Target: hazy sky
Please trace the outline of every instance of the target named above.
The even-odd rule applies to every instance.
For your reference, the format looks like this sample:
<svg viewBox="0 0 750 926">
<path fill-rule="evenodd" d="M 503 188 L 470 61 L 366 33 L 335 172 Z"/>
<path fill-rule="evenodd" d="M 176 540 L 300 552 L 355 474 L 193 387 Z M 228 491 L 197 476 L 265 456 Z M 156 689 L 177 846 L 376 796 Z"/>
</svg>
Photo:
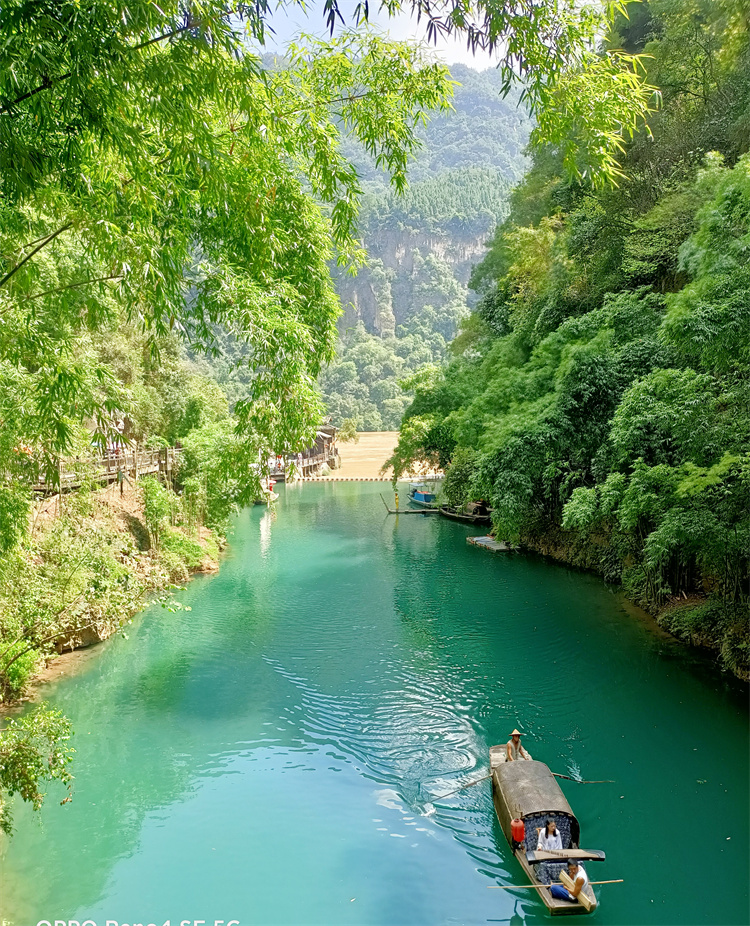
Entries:
<svg viewBox="0 0 750 926">
<path fill-rule="evenodd" d="M 323 13 L 323 0 L 306 0 L 307 12 L 300 9 L 276 11 L 270 21 L 277 35 L 268 37 L 266 47 L 267 51 L 279 51 L 290 41 L 302 32 L 323 36 L 327 35 Z M 425 39 L 425 23 L 419 24 L 406 13 L 390 19 L 387 14 L 377 12 L 378 0 L 371 0 L 370 22 L 397 40 L 409 38 Z M 496 63 L 490 55 L 480 51 L 475 55 L 467 50 L 463 41 L 441 40 L 433 50 L 444 61 L 449 64 L 460 62 L 476 69 L 482 70 Z M 340 0 L 339 6 L 343 14 L 355 11 L 357 0 Z"/>
</svg>

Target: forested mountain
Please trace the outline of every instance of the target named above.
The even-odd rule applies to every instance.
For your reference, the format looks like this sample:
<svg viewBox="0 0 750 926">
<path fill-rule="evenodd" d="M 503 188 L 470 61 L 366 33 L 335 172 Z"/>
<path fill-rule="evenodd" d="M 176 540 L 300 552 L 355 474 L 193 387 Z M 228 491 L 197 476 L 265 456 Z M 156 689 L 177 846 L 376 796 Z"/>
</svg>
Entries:
<svg viewBox="0 0 750 926">
<path fill-rule="evenodd" d="M 496 534 L 601 572 L 681 636 L 716 647 L 726 665 L 743 678 L 748 676 L 748 551 L 750 547 L 750 47 L 747 5 L 735 0 L 652 0 L 631 7 L 631 19 L 619 19 L 608 42 L 647 54 L 647 79 L 662 92 L 662 106 L 626 148 L 619 187 L 571 180 L 562 167 L 567 141 L 536 151 L 530 171 L 510 196 L 510 214 L 499 226 L 483 261 L 473 271 L 471 285 L 481 298 L 452 347 L 452 360 L 424 378 L 405 416 L 395 460 L 397 474 L 416 459 L 448 467 L 446 486 L 458 502 L 471 496 L 492 499 Z"/>
<path fill-rule="evenodd" d="M 523 175 L 530 122 L 515 93 L 502 99 L 500 73 L 492 68 L 480 73 L 460 64 L 450 70 L 456 85 L 452 110 L 438 115 L 417 131 L 423 146 L 409 167 L 409 186 L 403 195 L 395 195 L 361 147 L 349 141 L 343 148 L 356 165 L 367 193 L 363 199 L 360 228 L 369 263 L 354 276 L 336 272 L 335 279 L 344 312 L 339 324 L 341 338 L 336 360 L 321 375 L 324 401 L 335 422 L 354 417 L 363 430 L 396 429 L 410 400 L 398 382 L 425 364 L 444 361 L 447 343 L 453 338 L 471 300 L 466 287 L 472 265 L 481 259 L 487 238 L 506 213 L 509 188 Z"/>
</svg>

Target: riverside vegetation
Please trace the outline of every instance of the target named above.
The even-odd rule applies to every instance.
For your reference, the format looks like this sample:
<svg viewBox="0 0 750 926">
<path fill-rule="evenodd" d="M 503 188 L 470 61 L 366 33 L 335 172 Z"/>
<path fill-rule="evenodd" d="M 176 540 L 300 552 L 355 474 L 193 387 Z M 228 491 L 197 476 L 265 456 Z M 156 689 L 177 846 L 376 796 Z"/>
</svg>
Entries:
<svg viewBox="0 0 750 926">
<path fill-rule="evenodd" d="M 54 482 L 60 457 L 105 444 L 125 417 L 145 441 L 180 437 L 186 449 L 179 518 L 216 522 L 258 490 L 258 462 L 269 450 L 294 452 L 314 435 L 322 409 L 315 381 L 334 356 L 338 307 L 329 265 L 356 267 L 364 258 L 356 230 L 363 184 L 342 146 L 343 133 L 357 141 L 401 193 L 426 114 L 448 109 L 452 88 L 447 70 L 413 44 L 392 42 L 367 29 L 367 5 L 326 0 L 324 11 L 334 37 L 288 48 L 286 68 L 268 71 L 250 46 L 262 43 L 271 5 L 265 0 L 234 6 L 213 0 L 196 5 L 176 1 L 116 0 L 89 3 L 13 0 L 0 10 L 0 396 L 0 552 L 6 601 L 0 624 L 6 690 L 21 691 L 24 671 L 55 639 L 71 637 L 89 621 L 88 596 L 101 617 L 128 606 L 132 546 L 114 536 L 94 547 L 78 532 L 108 535 L 106 520 L 86 512 L 91 498 L 68 502 L 68 514 L 54 527 L 32 530 L 30 486 L 41 471 Z M 563 144 L 567 173 L 608 182 L 617 176 L 622 144 L 654 106 L 642 61 L 625 50 L 598 48 L 598 36 L 627 0 L 581 5 L 569 0 L 534 0 L 524 18 L 486 0 L 450 0 L 437 6 L 424 0 L 390 0 L 391 12 L 405 7 L 421 13 L 431 35 L 457 33 L 473 47 L 499 50 L 505 90 L 521 80 L 524 100 L 535 117 L 534 145 Z M 0 733 L 0 825 L 11 831 L 9 796 L 17 794 L 39 807 L 44 779 L 67 778 L 71 752 L 69 723 L 42 705 Z M 236 363 L 245 367 L 244 393 L 226 414 L 219 394 L 179 371 L 179 344 L 195 357 L 220 354 L 226 333 L 238 344 Z M 190 561 L 189 536 L 169 533 L 176 499 L 146 484 L 144 513 L 155 549 Z M 25 615 L 12 609 L 25 582 L 40 611 Z M 117 353 L 123 342 L 139 348 L 138 365 Z M 82 564 L 54 562 L 78 547 Z M 55 586 L 43 590 L 41 576 L 56 571 Z M 196 403 L 181 404 L 197 383 Z"/>
<path fill-rule="evenodd" d="M 724 666 L 743 679 L 748 679 L 748 552 L 750 548 L 750 260 L 750 54 L 748 5 L 738 0 L 652 0 L 629 7 L 630 18 L 618 17 L 606 43 L 646 55 L 647 80 L 661 90 L 662 108 L 627 146 L 618 186 L 603 189 L 565 174 L 565 152 L 575 135 L 534 151 L 531 169 L 511 195 L 510 215 L 499 227 L 470 281 L 480 300 L 451 347 L 452 358 L 445 367 L 426 369 L 410 383 L 417 393 L 405 416 L 394 461 L 396 477 L 418 460 L 447 468 L 446 489 L 455 505 L 477 496 L 491 499 L 496 533 L 578 566 L 595 569 L 684 640 L 715 648 Z"/>
</svg>

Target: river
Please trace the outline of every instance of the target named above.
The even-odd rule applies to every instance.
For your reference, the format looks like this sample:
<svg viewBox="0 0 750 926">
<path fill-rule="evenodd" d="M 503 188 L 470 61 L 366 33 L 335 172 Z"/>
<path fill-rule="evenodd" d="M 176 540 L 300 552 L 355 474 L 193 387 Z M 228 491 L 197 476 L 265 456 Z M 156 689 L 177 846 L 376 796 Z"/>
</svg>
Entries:
<svg viewBox="0 0 750 926">
<path fill-rule="evenodd" d="M 190 612 L 151 607 L 76 674 L 46 686 L 44 695 L 71 718 L 75 728 L 75 797 L 66 807 L 53 787 L 40 815 L 18 807 L 16 835 L 4 851 L 2 914 L 14 926 L 57 920 L 155 924 L 222 920 L 253 924 L 371 924 L 375 926 L 550 922 L 534 891 L 487 890 L 493 884 L 524 883 L 494 815 L 488 781 L 440 802 L 433 798 L 485 773 L 490 745 L 505 741 L 515 725 L 525 730 L 528 749 L 557 772 L 616 784 L 561 784 L 581 823 L 582 845 L 607 851 L 607 860 L 587 866 L 591 879 L 625 878 L 625 883 L 598 887 L 601 904 L 592 921 L 602 924 L 746 924 L 748 920 L 748 690 L 666 635 L 597 578 L 534 557 L 493 555 L 465 544 L 468 529 L 435 516 L 387 516 L 379 496 L 383 483 L 281 485 L 277 515 L 258 507 L 240 514 L 220 575 L 193 580 L 177 597 Z"/>
</svg>

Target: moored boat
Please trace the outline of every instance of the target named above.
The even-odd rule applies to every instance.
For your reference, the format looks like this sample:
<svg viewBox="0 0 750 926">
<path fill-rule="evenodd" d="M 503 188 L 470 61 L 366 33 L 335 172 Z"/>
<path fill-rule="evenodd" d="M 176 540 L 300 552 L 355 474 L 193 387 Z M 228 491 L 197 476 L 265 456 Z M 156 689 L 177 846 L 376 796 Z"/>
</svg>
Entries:
<svg viewBox="0 0 750 926">
<path fill-rule="evenodd" d="M 535 885 L 540 898 L 552 914 L 582 914 L 592 912 L 597 908 L 597 900 L 590 883 L 581 892 L 582 897 L 577 901 L 560 900 L 552 896 L 549 889 L 549 880 L 560 881 L 560 871 L 567 859 L 588 860 L 604 860 L 605 855 L 602 851 L 580 849 L 580 826 L 556 779 L 544 763 L 533 760 L 506 761 L 506 746 L 491 746 L 490 760 L 494 806 L 504 835 L 530 883 Z M 563 850 L 559 852 L 536 851 L 538 832 L 548 818 L 554 820 L 562 838 Z M 514 836 L 514 820 L 517 830 Z"/>
<path fill-rule="evenodd" d="M 441 506 L 440 510 L 440 514 L 448 519 L 462 523 L 477 525 L 491 525 L 491 517 L 490 510 L 484 502 L 470 502 L 462 509 L 458 509 L 448 506 Z"/>
<path fill-rule="evenodd" d="M 435 507 L 437 500 L 437 494 L 429 489 L 425 483 L 410 483 L 408 493 L 408 498 L 411 503 L 420 507 Z"/>
</svg>

